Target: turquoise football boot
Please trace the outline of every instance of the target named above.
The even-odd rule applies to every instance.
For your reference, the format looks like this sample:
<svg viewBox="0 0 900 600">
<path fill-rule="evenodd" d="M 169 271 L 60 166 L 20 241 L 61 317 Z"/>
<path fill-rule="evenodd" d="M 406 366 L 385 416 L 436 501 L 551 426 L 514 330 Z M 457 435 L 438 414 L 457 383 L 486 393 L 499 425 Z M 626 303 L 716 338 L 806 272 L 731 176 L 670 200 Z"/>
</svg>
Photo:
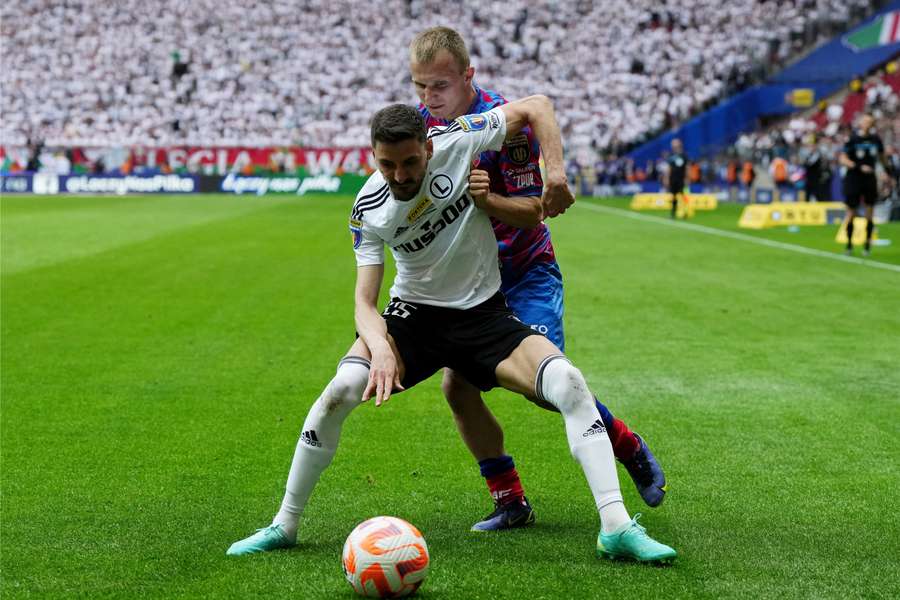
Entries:
<svg viewBox="0 0 900 600">
<path fill-rule="evenodd" d="M 230 556 L 237 556 L 263 552 L 284 548 L 292 547 L 296 544 L 288 538 L 281 525 L 275 524 L 258 530 L 252 535 L 231 545 L 226 554 Z"/>
<path fill-rule="evenodd" d="M 672 548 L 654 540 L 646 534 L 646 529 L 637 523 L 641 515 L 637 513 L 629 523 L 613 533 L 607 534 L 600 533 L 597 542 L 597 556 L 615 559 L 629 559 L 641 562 L 651 562 L 658 563 L 671 562 L 676 556 L 676 551 Z"/>
</svg>

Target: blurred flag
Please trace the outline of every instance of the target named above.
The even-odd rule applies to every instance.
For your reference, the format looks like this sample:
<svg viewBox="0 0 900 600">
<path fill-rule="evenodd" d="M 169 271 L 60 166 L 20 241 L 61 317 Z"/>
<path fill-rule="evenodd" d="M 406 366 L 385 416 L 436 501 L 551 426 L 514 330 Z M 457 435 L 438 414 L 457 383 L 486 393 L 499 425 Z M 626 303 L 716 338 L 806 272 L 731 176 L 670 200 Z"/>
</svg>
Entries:
<svg viewBox="0 0 900 600">
<path fill-rule="evenodd" d="M 900 41 L 900 11 L 893 11 L 882 15 L 871 23 L 846 36 L 845 43 L 855 50 L 859 51 L 879 46 L 889 45 Z"/>
</svg>

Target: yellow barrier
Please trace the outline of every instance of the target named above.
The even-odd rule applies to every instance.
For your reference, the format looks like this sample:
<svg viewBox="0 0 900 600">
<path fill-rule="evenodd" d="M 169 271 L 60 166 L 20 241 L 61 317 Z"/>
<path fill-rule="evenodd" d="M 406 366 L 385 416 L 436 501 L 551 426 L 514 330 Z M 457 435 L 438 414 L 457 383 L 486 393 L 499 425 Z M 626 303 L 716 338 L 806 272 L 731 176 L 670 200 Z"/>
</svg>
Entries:
<svg viewBox="0 0 900 600">
<path fill-rule="evenodd" d="M 671 210 L 672 195 L 668 193 L 641 193 L 633 196 L 630 206 L 631 210 Z M 687 202 L 693 210 L 715 210 L 717 207 L 717 199 L 715 195 L 711 194 L 686 194 Z"/>
<path fill-rule="evenodd" d="M 854 220 L 853 245 L 861 245 L 865 244 L 867 220 L 863 217 L 856 217 Z M 847 218 L 845 218 L 838 230 L 834 241 L 841 244 L 847 244 L 847 239 L 846 228 Z M 877 226 L 873 231 L 872 240 L 878 239 Z"/>
<path fill-rule="evenodd" d="M 774 202 L 767 204 L 752 204 L 745 207 L 739 220 L 739 228 L 762 229 L 780 226 L 801 225 L 808 225 L 821 226 L 831 223 L 839 222 L 847 212 L 844 204 L 839 202 L 805 203 L 786 203 Z"/>
<path fill-rule="evenodd" d="M 771 212 L 769 205 L 755 204 L 751 204 L 744 208 L 740 217 L 738 224 L 740 228 L 757 229 L 763 229 L 775 225 L 771 218 Z"/>
</svg>

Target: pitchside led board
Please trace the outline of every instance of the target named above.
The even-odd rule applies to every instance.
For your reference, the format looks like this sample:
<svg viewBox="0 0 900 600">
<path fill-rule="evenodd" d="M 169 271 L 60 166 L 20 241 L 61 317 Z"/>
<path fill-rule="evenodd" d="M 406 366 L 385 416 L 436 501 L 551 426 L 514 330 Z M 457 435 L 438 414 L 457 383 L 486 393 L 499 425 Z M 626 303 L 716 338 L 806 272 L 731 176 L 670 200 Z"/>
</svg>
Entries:
<svg viewBox="0 0 900 600">
<path fill-rule="evenodd" d="M 631 210 L 671 210 L 672 195 L 668 193 L 641 193 L 633 196 L 630 206 Z M 687 201 L 691 206 L 693 210 L 716 210 L 718 201 L 716 195 L 712 194 L 698 194 L 692 193 L 685 195 Z"/>
<path fill-rule="evenodd" d="M 765 204 L 752 204 L 745 207 L 739 220 L 738 227 L 750 229 L 763 229 L 780 226 L 802 225 L 811 226 L 821 226 L 842 223 L 845 216 L 846 210 L 845 204 L 838 202 L 804 203 L 791 203 L 774 202 Z"/>
<path fill-rule="evenodd" d="M 177 194 L 222 193 L 242 195 L 288 194 L 301 196 L 307 193 L 326 194 L 356 194 L 366 181 L 367 176 L 355 174 L 331 175 L 327 174 L 300 176 L 278 175 L 250 176 L 231 174 L 225 176 L 180 174 L 134 175 L 64 175 L 24 173 L 0 176 L 0 192 L 42 195 L 75 194 Z"/>
</svg>

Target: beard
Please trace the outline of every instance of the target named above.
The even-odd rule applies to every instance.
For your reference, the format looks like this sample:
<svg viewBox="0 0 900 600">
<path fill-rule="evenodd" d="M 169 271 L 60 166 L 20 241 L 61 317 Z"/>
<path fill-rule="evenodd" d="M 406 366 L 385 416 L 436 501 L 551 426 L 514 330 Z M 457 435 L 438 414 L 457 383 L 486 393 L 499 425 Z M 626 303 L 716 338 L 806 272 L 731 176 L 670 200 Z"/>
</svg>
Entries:
<svg viewBox="0 0 900 600">
<path fill-rule="evenodd" d="M 398 184 L 394 182 L 389 182 L 389 187 L 394 198 L 399 201 L 406 201 L 410 200 L 416 196 L 421 188 L 422 180 Z"/>
</svg>

